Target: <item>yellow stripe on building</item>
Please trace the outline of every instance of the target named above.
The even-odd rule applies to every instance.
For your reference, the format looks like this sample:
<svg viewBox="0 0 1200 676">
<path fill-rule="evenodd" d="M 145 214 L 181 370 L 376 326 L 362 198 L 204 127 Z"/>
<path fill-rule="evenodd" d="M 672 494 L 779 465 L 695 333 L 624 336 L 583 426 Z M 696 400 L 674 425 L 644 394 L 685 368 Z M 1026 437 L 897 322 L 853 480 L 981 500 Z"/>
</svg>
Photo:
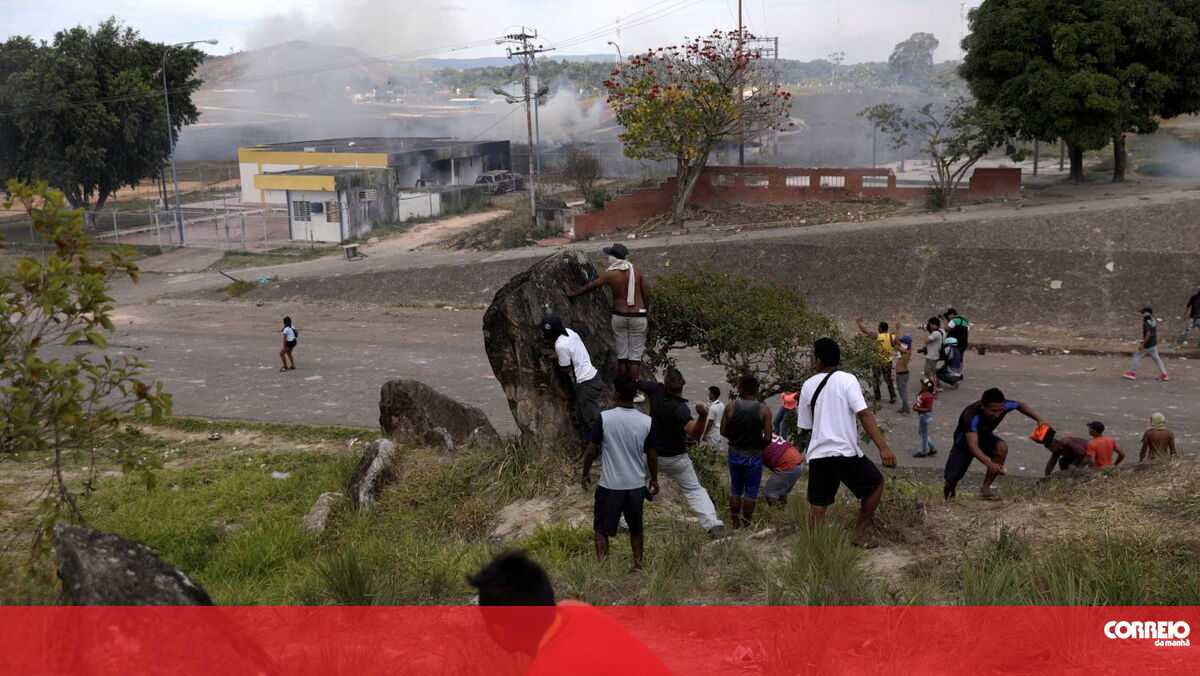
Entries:
<svg viewBox="0 0 1200 676">
<path fill-rule="evenodd" d="M 254 187 L 260 190 L 288 190 L 335 191 L 335 181 L 334 176 L 274 174 L 259 174 L 254 177 Z"/>
<path fill-rule="evenodd" d="M 280 152 L 250 148 L 239 148 L 238 153 L 239 163 L 255 163 L 279 165 L 295 165 L 305 167 L 318 166 L 384 168 L 388 166 L 388 155 L 384 153 L 328 152 Z"/>
</svg>

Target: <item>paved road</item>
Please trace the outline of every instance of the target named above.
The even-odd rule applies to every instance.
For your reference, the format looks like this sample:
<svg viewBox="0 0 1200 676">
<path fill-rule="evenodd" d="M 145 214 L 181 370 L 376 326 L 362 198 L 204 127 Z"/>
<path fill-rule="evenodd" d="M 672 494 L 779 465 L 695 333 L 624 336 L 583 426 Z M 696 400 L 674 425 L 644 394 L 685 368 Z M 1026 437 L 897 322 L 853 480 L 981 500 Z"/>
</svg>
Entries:
<svg viewBox="0 0 1200 676">
<path fill-rule="evenodd" d="M 292 312 L 302 330 L 295 372 L 279 373 L 279 308 L 242 303 L 157 303 L 119 309 L 117 346 L 147 362 L 175 396 L 175 412 L 182 415 L 376 427 L 379 386 L 389 378 L 409 377 L 423 380 L 447 394 L 483 409 L 501 431 L 516 431 L 502 391 L 492 375 L 482 345 L 481 312 L 394 308 L 380 310 L 312 308 Z M 944 453 L 934 460 L 914 460 L 910 455 L 917 448 L 916 421 L 885 410 L 880 417 L 891 425 L 888 435 L 903 464 L 935 467 L 942 461 L 958 412 L 986 387 L 999 386 L 1010 396 L 1026 401 L 1065 433 L 1084 436 L 1087 421 L 1103 419 L 1124 448 L 1134 449 L 1151 411 L 1163 411 L 1179 436 L 1181 450 L 1192 454 L 1200 440 L 1200 361 L 1172 360 L 1174 382 L 1126 381 L 1118 376 L 1128 365 L 1124 358 L 992 354 L 969 357 L 967 384 L 961 391 L 942 394 L 935 412 L 935 433 Z M 1025 439 L 1032 425 L 1016 413 L 1000 430 L 1015 449 L 1009 469 L 1031 473 L 1044 467 L 1046 452 Z M 709 384 L 721 384 L 722 372 L 692 355 L 684 355 L 680 365 L 689 380 L 686 395 L 698 401 Z"/>
</svg>

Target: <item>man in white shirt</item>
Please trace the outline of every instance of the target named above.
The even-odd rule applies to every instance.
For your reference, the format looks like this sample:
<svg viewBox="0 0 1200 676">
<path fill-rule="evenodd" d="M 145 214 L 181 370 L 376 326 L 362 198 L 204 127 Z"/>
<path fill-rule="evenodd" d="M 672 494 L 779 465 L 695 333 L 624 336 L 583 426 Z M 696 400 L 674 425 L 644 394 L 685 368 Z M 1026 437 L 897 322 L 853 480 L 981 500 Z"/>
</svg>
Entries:
<svg viewBox="0 0 1200 676">
<path fill-rule="evenodd" d="M 718 451 L 724 451 L 723 438 L 720 433 L 720 425 L 724 415 L 725 403 L 721 401 L 721 389 L 711 385 L 708 389 L 709 395 L 708 413 L 702 438 L 703 441 Z"/>
<path fill-rule="evenodd" d="M 808 498 L 813 521 L 823 519 L 828 507 L 833 504 L 840 484 L 844 484 L 861 502 L 860 513 L 853 532 L 852 545 L 870 549 L 878 545 L 865 537 L 865 531 L 881 499 L 883 488 L 883 476 L 872 462 L 864 456 L 858 444 L 857 418 L 879 451 L 882 464 L 886 467 L 896 467 L 896 458 L 880 431 L 873 415 L 868 408 L 858 379 L 850 373 L 838 371 L 840 363 L 840 347 L 833 339 L 823 338 L 815 342 L 813 348 L 813 367 L 818 373 L 803 384 L 797 409 L 798 428 L 813 430 L 805 456 L 809 462 Z"/>
<path fill-rule="evenodd" d="M 565 328 L 560 318 L 554 315 L 546 315 L 539 324 L 546 339 L 553 343 L 553 349 L 548 351 L 548 355 L 571 380 L 574 387 L 575 423 L 582 443 L 586 445 L 588 436 L 597 417 L 600 413 L 600 404 L 602 393 L 602 382 L 597 369 L 593 366 L 587 348 L 577 333 L 572 330 Z"/>
</svg>

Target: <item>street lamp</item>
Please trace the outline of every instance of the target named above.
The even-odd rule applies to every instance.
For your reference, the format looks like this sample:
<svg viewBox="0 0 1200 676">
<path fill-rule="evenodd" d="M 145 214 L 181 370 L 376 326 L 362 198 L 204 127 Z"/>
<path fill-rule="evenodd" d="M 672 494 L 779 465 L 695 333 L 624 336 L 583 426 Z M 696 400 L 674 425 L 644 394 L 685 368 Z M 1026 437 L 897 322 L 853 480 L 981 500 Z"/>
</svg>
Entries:
<svg viewBox="0 0 1200 676">
<path fill-rule="evenodd" d="M 617 62 L 618 68 L 623 61 L 623 57 L 619 45 L 615 41 L 611 41 L 607 41 L 607 44 L 612 46 L 616 49 L 618 59 Z"/>
<path fill-rule="evenodd" d="M 201 43 L 212 45 L 218 44 L 218 39 L 210 39 L 177 43 L 166 47 L 162 59 L 161 74 L 164 91 L 164 97 L 166 112 L 166 116 L 174 193 L 174 207 L 180 247 L 184 245 L 184 226 L 180 206 L 180 199 L 175 162 L 175 150 L 169 103 L 169 91 L 167 82 L 166 67 L 167 57 L 173 49 L 190 46 Z"/>
</svg>

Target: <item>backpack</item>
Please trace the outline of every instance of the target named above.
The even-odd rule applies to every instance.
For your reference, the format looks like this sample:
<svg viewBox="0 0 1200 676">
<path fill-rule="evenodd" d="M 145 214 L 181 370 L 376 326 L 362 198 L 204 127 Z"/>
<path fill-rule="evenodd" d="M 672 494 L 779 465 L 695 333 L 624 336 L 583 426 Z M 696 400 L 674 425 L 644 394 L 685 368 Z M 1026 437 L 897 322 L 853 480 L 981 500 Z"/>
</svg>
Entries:
<svg viewBox="0 0 1200 676">
<path fill-rule="evenodd" d="M 942 361 L 948 361 L 954 357 L 953 349 L 957 347 L 957 340 L 955 340 L 955 344 L 951 344 L 948 342 L 952 339 L 948 337 L 943 340 L 937 360 Z"/>
</svg>

